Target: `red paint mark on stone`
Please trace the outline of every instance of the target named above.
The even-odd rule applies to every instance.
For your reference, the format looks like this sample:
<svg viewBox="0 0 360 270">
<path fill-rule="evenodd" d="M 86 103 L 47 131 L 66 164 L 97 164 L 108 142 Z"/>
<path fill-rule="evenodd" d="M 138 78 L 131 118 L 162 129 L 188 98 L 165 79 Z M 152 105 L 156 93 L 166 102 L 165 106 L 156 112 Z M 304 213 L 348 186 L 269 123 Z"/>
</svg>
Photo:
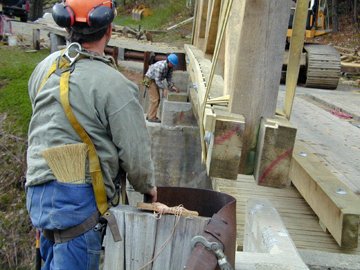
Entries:
<svg viewBox="0 0 360 270">
<path fill-rule="evenodd" d="M 182 121 L 184 120 L 184 112 L 180 112 L 179 116 L 179 120 Z"/>
<path fill-rule="evenodd" d="M 264 171 L 259 180 L 259 183 L 263 183 L 268 175 L 269 175 L 274 168 L 275 167 L 284 159 L 289 156 L 292 152 L 293 148 L 290 148 L 279 156 L 273 161 L 271 163 Z"/>
<path fill-rule="evenodd" d="M 237 127 L 224 133 L 216 137 L 214 141 L 215 144 L 220 144 L 227 140 L 228 140 L 233 136 L 240 131 L 240 127 Z"/>
</svg>

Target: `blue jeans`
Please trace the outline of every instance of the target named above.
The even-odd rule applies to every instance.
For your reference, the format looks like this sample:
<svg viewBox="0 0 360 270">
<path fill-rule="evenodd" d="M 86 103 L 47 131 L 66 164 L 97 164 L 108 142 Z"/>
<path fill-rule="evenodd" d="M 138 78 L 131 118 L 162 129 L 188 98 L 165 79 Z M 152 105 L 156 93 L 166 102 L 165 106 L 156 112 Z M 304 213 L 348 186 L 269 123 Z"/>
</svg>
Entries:
<svg viewBox="0 0 360 270">
<path fill-rule="evenodd" d="M 73 184 L 61 183 L 57 181 L 52 181 L 45 184 L 29 187 L 27 191 L 27 208 L 33 225 L 40 230 L 44 229 L 51 230 L 58 229 L 62 230 L 79 224 L 83 222 L 97 210 L 95 199 L 92 186 L 88 184 Z M 67 270 L 71 269 L 82 270 L 94 270 L 99 268 L 99 261 L 101 249 L 101 233 L 92 229 L 83 234 L 67 242 L 56 244 L 41 235 L 41 239 L 40 250 L 42 258 L 44 261 L 43 270 Z"/>
</svg>

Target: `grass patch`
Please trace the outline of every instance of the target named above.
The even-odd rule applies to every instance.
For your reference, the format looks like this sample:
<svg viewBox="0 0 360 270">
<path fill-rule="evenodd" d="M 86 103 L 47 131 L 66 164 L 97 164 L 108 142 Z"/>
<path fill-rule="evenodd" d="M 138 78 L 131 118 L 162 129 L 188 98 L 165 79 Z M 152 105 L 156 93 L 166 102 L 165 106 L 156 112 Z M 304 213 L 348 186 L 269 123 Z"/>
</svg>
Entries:
<svg viewBox="0 0 360 270">
<path fill-rule="evenodd" d="M 150 7 L 154 13 L 151 16 L 145 17 L 138 21 L 132 19 L 131 13 L 131 9 L 124 10 L 114 19 L 114 23 L 119 25 L 132 27 L 137 28 L 141 25 L 141 29 L 150 30 L 159 30 L 164 28 L 168 26 L 177 21 L 181 21 L 183 17 L 184 18 L 190 17 L 190 10 L 186 8 L 186 0 L 172 0 L 168 1 L 162 1 L 162 3 L 157 3 Z"/>
<path fill-rule="evenodd" d="M 11 47 L 0 45 L 0 57 L 1 61 L 0 70 L 0 121 L 3 121 L 0 126 L 0 206 L 0 269 L 34 269 L 32 264 L 34 260 L 34 232 L 25 208 L 25 197 L 24 186 L 26 166 L 25 155 L 27 146 L 26 139 L 26 135 L 31 114 L 31 106 L 28 94 L 28 88 L 27 86 L 29 78 L 36 65 L 49 54 L 49 50 L 42 50 L 35 53 L 26 53 L 23 48 L 15 47 Z M 2 117 L 5 113 L 6 117 Z"/>
<path fill-rule="evenodd" d="M 12 123 L 11 127 L 11 131 L 17 130 L 24 135 L 27 131 L 29 122 L 31 115 L 31 105 L 29 100 L 27 83 L 32 72 L 36 65 L 49 54 L 49 50 L 44 50 L 34 53 L 28 53 L 20 48 L 14 47 L 0 46 L 0 58 L 2 63 L 0 66 L 0 114 L 5 113 L 8 115 L 8 119 Z"/>
</svg>

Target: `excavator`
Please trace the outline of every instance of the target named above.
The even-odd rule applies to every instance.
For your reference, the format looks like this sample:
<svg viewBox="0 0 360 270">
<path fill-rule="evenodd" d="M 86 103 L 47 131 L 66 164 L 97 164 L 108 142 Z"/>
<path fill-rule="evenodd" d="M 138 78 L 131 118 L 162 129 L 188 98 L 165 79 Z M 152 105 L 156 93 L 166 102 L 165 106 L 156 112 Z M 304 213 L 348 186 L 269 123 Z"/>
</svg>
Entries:
<svg viewBox="0 0 360 270">
<path fill-rule="evenodd" d="M 309 5 L 306 26 L 304 48 L 301 56 L 299 78 L 299 83 L 312 88 L 336 89 L 341 75 L 341 64 L 340 55 L 334 47 L 327 45 L 319 44 L 315 42 L 315 37 L 321 36 L 331 32 L 329 25 L 329 16 L 327 0 L 310 0 Z M 291 10 L 287 34 L 286 50 L 284 59 L 283 72 L 286 72 L 290 43 L 292 32 L 293 17 L 294 17 L 296 1 L 293 1 L 294 4 Z"/>
</svg>

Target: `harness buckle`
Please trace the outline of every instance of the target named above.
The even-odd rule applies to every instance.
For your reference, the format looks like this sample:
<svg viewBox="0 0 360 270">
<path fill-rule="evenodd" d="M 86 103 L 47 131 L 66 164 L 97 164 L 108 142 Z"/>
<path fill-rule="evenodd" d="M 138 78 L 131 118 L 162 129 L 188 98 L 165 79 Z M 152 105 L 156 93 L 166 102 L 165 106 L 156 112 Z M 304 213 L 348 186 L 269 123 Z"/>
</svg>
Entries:
<svg viewBox="0 0 360 270">
<path fill-rule="evenodd" d="M 69 65 L 72 66 L 76 61 L 80 55 L 82 48 L 80 44 L 76 42 L 72 43 L 65 49 L 65 50 L 62 55 L 64 57 L 69 61 Z M 74 54 L 75 52 L 75 56 Z"/>
<path fill-rule="evenodd" d="M 75 67 L 74 63 L 77 61 L 80 55 L 82 47 L 79 43 L 73 42 L 75 43 L 72 43 L 65 49 L 57 60 L 55 74 L 59 76 L 63 73 L 69 71 L 72 73 Z"/>
</svg>

